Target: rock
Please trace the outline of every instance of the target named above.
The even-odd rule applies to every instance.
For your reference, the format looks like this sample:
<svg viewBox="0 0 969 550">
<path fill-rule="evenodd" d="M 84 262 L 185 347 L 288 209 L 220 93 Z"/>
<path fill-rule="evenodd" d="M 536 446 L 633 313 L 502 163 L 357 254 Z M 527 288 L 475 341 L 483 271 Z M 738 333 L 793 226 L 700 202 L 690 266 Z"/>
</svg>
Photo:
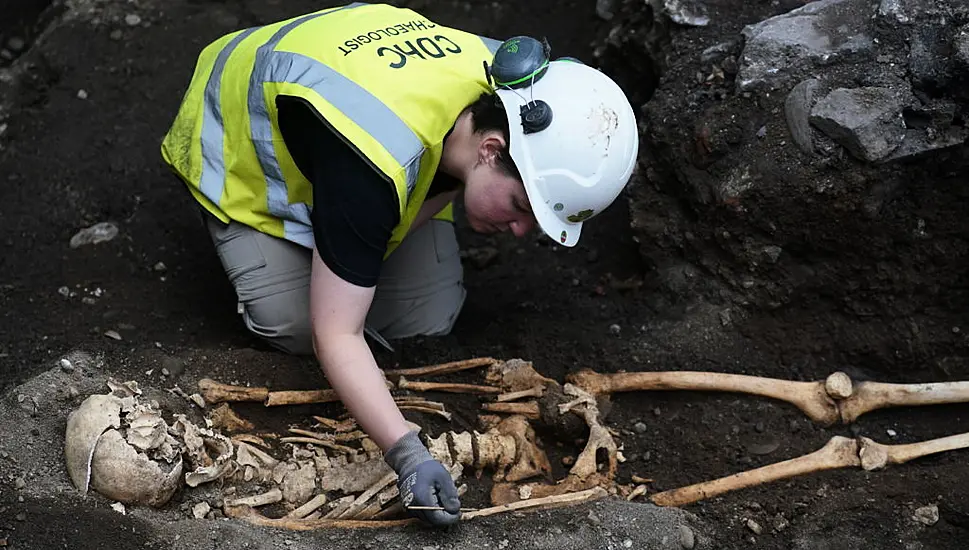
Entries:
<svg viewBox="0 0 969 550">
<path fill-rule="evenodd" d="M 695 535 L 692 529 L 688 526 L 684 525 L 680 525 L 678 528 L 681 547 L 685 550 L 692 550 L 695 546 Z"/>
<path fill-rule="evenodd" d="M 612 19 L 615 15 L 615 8 L 616 0 L 596 0 L 596 14 L 602 19 L 608 21 Z"/>
<path fill-rule="evenodd" d="M 762 88 L 778 88 L 786 78 L 818 66 L 829 65 L 839 61 L 861 61 L 872 56 L 874 44 L 869 34 L 868 14 L 871 10 L 868 0 L 820 0 L 791 11 L 745 27 L 741 33 L 746 38 L 736 85 L 740 92 Z"/>
<path fill-rule="evenodd" d="M 208 502 L 203 501 L 198 503 L 192 508 L 192 512 L 193 516 L 197 519 L 204 519 L 209 512 L 211 508 Z"/>
<path fill-rule="evenodd" d="M 609 326 L 609 330 L 610 334 L 616 336 L 620 335 L 621 331 L 621 326 L 617 324 L 613 324 Z"/>
<path fill-rule="evenodd" d="M 109 35 L 110 39 L 117 41 L 121 40 L 123 36 L 123 32 L 119 29 L 114 29 Z"/>
<path fill-rule="evenodd" d="M 762 534 L 763 530 L 762 526 L 759 523 L 752 519 L 747 519 L 746 524 L 747 528 L 756 535 Z"/>
<path fill-rule="evenodd" d="M 813 108 L 810 119 L 811 123 L 858 158 L 867 161 L 877 161 L 886 157 L 899 146 L 905 135 L 904 121 L 901 115 L 903 104 L 900 94 L 893 89 L 878 87 L 863 87 L 851 89 L 839 88 L 832 91 Z"/>
<path fill-rule="evenodd" d="M 698 0 L 663 0 L 663 10 L 669 17 L 674 22 L 680 25 L 697 26 L 704 26 L 708 25 L 710 21 L 705 4 L 702 3 Z"/>
<path fill-rule="evenodd" d="M 939 510 L 937 505 L 930 505 L 916 509 L 913 515 L 913 520 L 927 526 L 933 526 L 939 521 Z"/>
<path fill-rule="evenodd" d="M 700 57 L 701 63 L 706 64 L 715 63 L 723 59 L 737 46 L 737 42 L 731 42 L 722 42 L 707 48 L 702 52 Z"/>
<path fill-rule="evenodd" d="M 7 42 L 6 48 L 15 53 L 19 53 L 24 49 L 25 45 L 25 40 L 19 37 L 15 36 L 10 38 Z"/>
<path fill-rule="evenodd" d="M 136 14 L 129 14 L 125 16 L 125 23 L 129 26 L 136 26 L 140 24 L 142 20 L 140 16 Z"/>
<path fill-rule="evenodd" d="M 778 440 L 772 438 L 765 441 L 749 444 L 747 448 L 749 453 L 753 455 L 767 455 L 772 453 L 778 449 L 780 444 Z"/>
<path fill-rule="evenodd" d="M 814 152 L 812 132 L 809 119 L 811 110 L 820 81 L 816 79 L 809 79 L 801 82 L 794 87 L 788 95 L 785 101 L 785 117 L 792 139 L 801 151 L 812 156 Z"/>
<path fill-rule="evenodd" d="M 118 235 L 119 231 L 118 227 L 114 224 L 110 222 L 102 222 L 81 230 L 72 237 L 70 241 L 70 245 L 71 249 L 90 244 L 97 244 L 110 241 Z"/>
<path fill-rule="evenodd" d="M 878 10 L 878 14 L 880 17 L 893 20 L 898 23 L 905 24 L 910 23 L 910 18 L 905 14 L 901 4 L 902 4 L 903 0 L 881 0 Z"/>
<path fill-rule="evenodd" d="M 642 434 L 646 432 L 648 428 L 646 424 L 642 422 L 638 422 L 634 424 L 633 428 L 637 433 Z"/>
</svg>

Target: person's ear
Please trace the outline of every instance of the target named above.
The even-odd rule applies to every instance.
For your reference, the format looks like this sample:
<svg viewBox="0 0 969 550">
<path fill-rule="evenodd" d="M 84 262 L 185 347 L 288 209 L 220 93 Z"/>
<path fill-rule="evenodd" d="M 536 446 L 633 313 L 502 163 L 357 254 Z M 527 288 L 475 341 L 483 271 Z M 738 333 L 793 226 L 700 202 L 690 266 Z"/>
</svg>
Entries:
<svg viewBox="0 0 969 550">
<path fill-rule="evenodd" d="M 483 162 L 489 165 L 494 166 L 497 157 L 500 152 L 505 146 L 505 142 L 502 135 L 498 132 L 487 132 L 479 143 L 478 154 L 479 152 L 479 162 Z"/>
</svg>

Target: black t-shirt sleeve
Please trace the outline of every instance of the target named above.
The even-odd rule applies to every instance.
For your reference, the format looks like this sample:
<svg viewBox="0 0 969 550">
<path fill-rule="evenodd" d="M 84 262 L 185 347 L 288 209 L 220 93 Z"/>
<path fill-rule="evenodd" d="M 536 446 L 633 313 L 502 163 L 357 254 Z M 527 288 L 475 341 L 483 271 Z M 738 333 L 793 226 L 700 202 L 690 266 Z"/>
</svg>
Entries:
<svg viewBox="0 0 969 550">
<path fill-rule="evenodd" d="M 390 180 L 386 178 L 328 125 L 304 99 L 279 95 L 276 100 L 281 134 L 298 168 L 313 185 L 313 207 L 311 217 L 317 250 L 329 269 L 342 279 L 357 286 L 371 287 L 376 285 L 392 231 L 399 222 L 398 200 Z"/>
</svg>

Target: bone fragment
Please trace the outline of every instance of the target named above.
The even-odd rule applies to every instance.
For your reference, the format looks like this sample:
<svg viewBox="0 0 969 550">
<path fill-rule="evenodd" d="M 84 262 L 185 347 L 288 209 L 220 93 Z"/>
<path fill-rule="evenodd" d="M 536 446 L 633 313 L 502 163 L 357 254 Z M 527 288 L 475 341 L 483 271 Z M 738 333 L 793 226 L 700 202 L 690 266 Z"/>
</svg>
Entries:
<svg viewBox="0 0 969 550">
<path fill-rule="evenodd" d="M 229 432 L 242 432 L 254 430 L 254 425 L 250 422 L 237 415 L 231 408 L 228 403 L 222 403 L 219 407 L 215 408 L 211 413 L 210 417 L 213 428 Z"/>
<path fill-rule="evenodd" d="M 264 448 L 265 449 L 270 449 L 269 445 L 261 438 L 255 435 L 251 434 L 236 434 L 232 436 L 231 435 L 230 440 L 237 443 L 246 443 Z"/>
<path fill-rule="evenodd" d="M 312 416 L 312 418 L 325 427 L 329 428 L 337 432 L 345 432 L 353 430 L 357 428 L 357 424 L 354 418 L 350 418 L 346 420 L 340 421 L 318 416 Z"/>
<path fill-rule="evenodd" d="M 550 475 L 551 466 L 545 453 L 536 445 L 534 431 L 522 416 L 513 416 L 504 420 L 494 428 L 483 434 L 476 432 L 447 432 L 436 438 L 428 438 L 427 447 L 433 457 L 448 466 L 472 467 L 478 470 L 493 469 L 495 481 L 517 481 L 538 475 Z"/>
<path fill-rule="evenodd" d="M 580 492 L 552 496 L 505 504 L 470 512 L 462 515 L 462 520 L 468 520 L 480 517 L 485 517 L 505 512 L 514 511 L 540 509 L 544 510 L 583 503 L 599 499 L 607 496 L 608 492 L 600 486 Z"/>
<path fill-rule="evenodd" d="M 496 394 L 501 392 L 500 388 L 492 386 L 487 386 L 468 384 L 424 382 L 416 382 L 410 381 L 401 376 L 397 384 L 400 389 L 406 389 L 414 391 L 435 391 L 453 393 L 488 394 Z"/>
<path fill-rule="evenodd" d="M 402 411 L 412 411 L 439 416 L 449 421 L 452 419 L 451 413 L 434 408 L 407 404 L 409 405 L 398 405 L 398 408 Z"/>
<path fill-rule="evenodd" d="M 291 433 L 304 436 L 322 440 L 336 442 L 347 442 L 362 439 L 367 437 L 366 433 L 358 430 L 357 431 L 334 434 L 329 434 L 294 428 L 287 430 Z"/>
<path fill-rule="evenodd" d="M 293 437 L 284 437 L 280 438 L 280 442 L 287 443 L 302 443 L 322 446 L 348 454 L 352 455 L 357 453 L 356 449 L 335 443 L 331 441 L 309 437 L 299 436 L 295 436 Z"/>
<path fill-rule="evenodd" d="M 521 415 L 531 420 L 538 420 L 542 417 L 538 402 L 531 401 L 529 402 L 493 403 L 484 403 L 481 408 L 486 411 L 490 412 Z"/>
<path fill-rule="evenodd" d="M 388 486 L 394 483 L 397 479 L 397 474 L 392 472 L 386 475 L 365 491 L 359 495 L 356 499 L 339 517 L 339 519 L 353 519 L 369 505 L 369 501 L 378 493 Z"/>
<path fill-rule="evenodd" d="M 586 446 L 580 454 L 571 470 L 569 475 L 580 479 L 584 479 L 598 472 L 597 461 L 597 454 L 600 449 L 607 450 L 608 468 L 607 478 L 614 479 L 618 464 L 618 448 L 611 434 L 599 420 L 600 413 L 594 396 L 580 388 L 571 384 L 565 384 L 563 390 L 566 395 L 577 397 L 571 402 L 559 405 L 559 413 L 573 412 L 583 418 L 589 426 L 590 432 Z"/>
<path fill-rule="evenodd" d="M 340 464 L 333 464 L 324 472 L 319 472 L 321 489 L 327 492 L 357 493 L 366 489 L 377 482 L 384 476 L 393 471 L 383 460 L 370 460 L 362 463 Z"/>
<path fill-rule="evenodd" d="M 631 501 L 640 496 L 646 494 L 647 490 L 646 485 L 638 485 L 626 498 L 627 501 Z"/>
<path fill-rule="evenodd" d="M 512 392 L 526 390 L 538 386 L 557 385 L 556 381 L 542 376 L 533 368 L 532 363 L 518 359 L 511 359 L 493 365 L 486 374 L 486 380 L 489 384 L 501 387 L 504 392 Z"/>
<path fill-rule="evenodd" d="M 335 501 L 330 504 L 330 511 L 324 515 L 324 519 L 338 519 L 352 504 L 357 498 L 353 495 L 347 495 Z"/>
<path fill-rule="evenodd" d="M 434 409 L 442 412 L 446 411 L 445 404 L 438 402 L 428 401 L 421 397 L 417 396 L 400 396 L 395 397 L 395 401 L 398 406 L 414 406 Z"/>
<path fill-rule="evenodd" d="M 247 497 L 236 499 L 225 503 L 225 508 L 241 506 L 257 507 L 280 502 L 283 498 L 282 491 L 278 487 L 264 493 Z"/>
<path fill-rule="evenodd" d="M 545 386 L 537 386 L 529 389 L 501 394 L 496 397 L 496 402 L 503 402 L 514 401 L 526 397 L 543 397 L 545 390 Z"/>
<path fill-rule="evenodd" d="M 301 506 L 293 510 L 286 515 L 285 518 L 292 519 L 303 519 L 317 511 L 321 507 L 327 503 L 327 498 L 325 494 L 318 494 Z"/>
<path fill-rule="evenodd" d="M 458 361 L 410 369 L 402 369 L 388 370 L 384 371 L 385 376 L 392 377 L 417 377 L 422 376 L 446 374 L 492 365 L 498 363 L 496 359 L 489 357 L 482 357 Z"/>
<path fill-rule="evenodd" d="M 274 519 L 265 517 L 252 507 L 243 505 L 239 506 L 226 506 L 224 511 L 226 516 L 238 519 L 242 519 L 254 525 L 279 528 L 300 531 L 304 531 L 320 529 L 366 529 L 400 527 L 419 523 L 418 518 L 411 518 L 396 520 L 364 521 L 329 519 L 325 518 L 315 519 L 298 519 L 286 518 Z"/>
<path fill-rule="evenodd" d="M 267 518 L 251 507 L 247 506 L 226 505 L 225 512 L 227 516 L 245 520 L 255 525 L 281 528 L 300 531 L 320 529 L 345 528 L 385 528 L 406 526 L 415 524 L 420 521 L 415 518 L 392 520 L 362 521 L 354 520 L 326 519 L 303 520 L 286 518 L 276 519 Z M 599 486 L 585 491 L 513 503 L 469 512 L 462 514 L 461 519 L 466 520 L 509 512 L 541 509 L 544 510 L 580 504 L 607 497 L 609 493 Z M 383 515 L 388 509 L 377 515 Z"/>
</svg>

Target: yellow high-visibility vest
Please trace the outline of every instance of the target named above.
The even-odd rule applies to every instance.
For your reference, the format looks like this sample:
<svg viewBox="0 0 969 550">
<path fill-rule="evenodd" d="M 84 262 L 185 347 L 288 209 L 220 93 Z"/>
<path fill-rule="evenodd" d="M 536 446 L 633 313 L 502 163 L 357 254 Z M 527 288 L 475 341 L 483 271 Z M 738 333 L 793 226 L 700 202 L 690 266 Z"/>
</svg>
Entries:
<svg viewBox="0 0 969 550">
<path fill-rule="evenodd" d="M 195 198 L 211 213 L 225 222 L 232 220 L 312 249 L 314 243 L 310 217 L 313 201 L 312 184 L 301 174 L 286 147 L 279 130 L 275 98 L 281 94 L 306 99 L 323 119 L 396 187 L 401 221 L 392 233 L 387 255 L 404 239 L 425 198 L 441 159 L 444 138 L 461 112 L 484 92 L 490 92 L 483 63 L 490 60 L 501 42 L 436 24 L 414 11 L 391 6 L 358 3 L 319 11 L 273 24 L 241 30 L 219 38 L 203 49 L 175 120 L 161 146 L 162 157 L 186 183 Z"/>
</svg>

